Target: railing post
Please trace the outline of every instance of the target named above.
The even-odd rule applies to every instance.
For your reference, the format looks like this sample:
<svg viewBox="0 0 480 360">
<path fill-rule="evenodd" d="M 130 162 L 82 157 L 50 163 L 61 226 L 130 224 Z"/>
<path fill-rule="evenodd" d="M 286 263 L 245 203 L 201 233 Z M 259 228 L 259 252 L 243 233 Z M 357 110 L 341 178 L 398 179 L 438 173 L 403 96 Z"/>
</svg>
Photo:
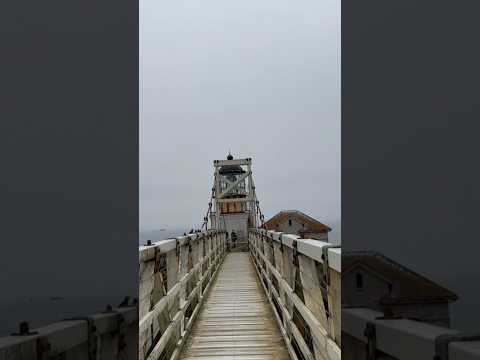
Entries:
<svg viewBox="0 0 480 360">
<path fill-rule="evenodd" d="M 318 274 L 315 263 L 315 260 L 300 254 L 298 255 L 300 276 L 302 285 L 305 291 L 304 292 L 305 304 L 319 321 L 325 329 L 329 329 L 328 316 L 328 309 L 325 309 L 322 291 L 321 292 L 320 283 L 321 279 L 318 278 Z"/>
<path fill-rule="evenodd" d="M 250 250 L 262 283 L 264 275 L 267 277 L 264 288 L 274 310 L 288 344 L 290 351 L 300 358 L 315 360 L 340 360 L 340 353 L 339 340 L 336 340 L 337 318 L 331 319 L 334 312 L 329 302 L 329 296 L 336 294 L 337 288 L 332 292 L 326 284 L 322 289 L 320 276 L 322 259 L 319 255 L 326 244 L 319 241 L 300 239 L 296 236 L 259 230 L 252 230 L 249 236 Z M 332 283 L 334 287 L 340 284 L 333 278 L 325 283 Z M 327 273 L 336 276 L 336 272 L 332 270 Z"/>
</svg>

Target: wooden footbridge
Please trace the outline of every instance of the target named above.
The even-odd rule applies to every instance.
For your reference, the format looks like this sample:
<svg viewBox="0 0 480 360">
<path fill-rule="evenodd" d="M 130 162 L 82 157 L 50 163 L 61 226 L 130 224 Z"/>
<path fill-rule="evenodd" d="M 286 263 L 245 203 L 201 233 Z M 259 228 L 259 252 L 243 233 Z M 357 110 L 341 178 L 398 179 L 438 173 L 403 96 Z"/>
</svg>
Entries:
<svg viewBox="0 0 480 360">
<path fill-rule="evenodd" d="M 139 248 L 139 302 L 125 301 L 119 308 L 109 308 L 100 313 L 64 320 L 36 329 L 21 329 L 18 334 L 0 338 L 0 360 L 98 360 L 219 359 L 252 360 L 281 359 L 340 360 L 340 249 L 316 240 L 301 239 L 297 236 L 251 228 L 244 240 L 239 237 L 234 245 L 225 231 L 211 230 L 151 243 Z"/>
<path fill-rule="evenodd" d="M 272 359 L 340 359 L 340 249 L 316 240 L 300 239 L 296 236 L 255 229 L 251 229 L 248 235 L 247 253 L 230 248 L 225 232 L 209 231 L 154 243 L 140 249 L 140 292 L 139 359 L 256 359 L 261 360 Z"/>
<path fill-rule="evenodd" d="M 228 358 L 243 359 L 263 359 L 272 358 L 280 360 L 285 360 L 290 357 L 283 343 L 283 338 L 278 330 L 273 313 L 259 283 L 256 279 L 255 269 L 247 254 L 240 252 L 234 252 L 226 255 L 218 275 L 193 327 L 181 356 L 184 360 L 201 358 L 222 359 Z"/>
<path fill-rule="evenodd" d="M 0 339 L 0 360 L 195 360 L 284 360 L 388 360 L 480 360 L 480 336 L 462 334 L 456 331 L 405 319 L 391 318 L 379 312 L 363 308 L 342 309 L 343 327 L 341 320 L 341 249 L 329 243 L 262 229 L 263 220 L 253 181 L 250 158 L 234 160 L 230 154 L 226 160 L 214 160 L 215 175 L 212 196 L 204 222 L 204 231 L 155 242 L 150 241 L 139 249 L 139 301 L 131 303 L 126 299 L 119 308 L 109 308 L 103 313 L 66 320 L 31 331 L 24 326 L 17 334 Z"/>
<path fill-rule="evenodd" d="M 231 248 L 225 232 L 212 230 L 157 242 L 141 247 L 139 253 L 140 277 L 140 301 L 93 315 L 64 320 L 41 328 L 27 330 L 16 335 L 0 338 L 0 360 L 80 360 L 235 359 L 274 359 L 415 360 L 480 360 L 480 338 L 477 334 L 465 335 L 456 330 L 443 328 L 407 319 L 390 318 L 379 312 L 363 308 L 343 309 L 340 328 L 340 249 L 315 240 L 300 239 L 296 236 L 257 229 L 251 229 L 248 235 L 247 253 L 235 251 L 246 246 Z"/>
<path fill-rule="evenodd" d="M 0 339 L 0 360 L 37 360 L 52 359 L 79 360 L 134 359 L 145 360 L 208 359 L 265 360 L 269 359 L 318 360 L 339 360 L 341 342 L 340 305 L 340 249 L 322 241 L 301 239 L 297 236 L 260 229 L 263 222 L 253 180 L 250 158 L 234 159 L 230 153 L 226 160 L 215 160 L 212 196 L 204 222 L 204 231 L 155 242 L 150 241 L 139 249 L 139 298 L 136 304 L 124 304 L 123 308 L 109 309 L 105 313 L 64 321 L 31 333 L 27 330 L 20 335 Z"/>
</svg>

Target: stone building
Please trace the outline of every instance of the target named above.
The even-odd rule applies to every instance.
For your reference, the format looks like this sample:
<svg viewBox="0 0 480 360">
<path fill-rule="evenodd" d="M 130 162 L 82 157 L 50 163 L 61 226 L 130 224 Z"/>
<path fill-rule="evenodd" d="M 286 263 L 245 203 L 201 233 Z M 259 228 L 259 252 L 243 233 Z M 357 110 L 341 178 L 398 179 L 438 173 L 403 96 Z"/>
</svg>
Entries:
<svg viewBox="0 0 480 360">
<path fill-rule="evenodd" d="M 414 319 L 432 324 L 446 327 L 450 327 L 449 304 L 457 300 L 457 295 L 445 288 L 401 265 L 379 253 L 371 251 L 342 252 L 342 307 L 364 307 L 383 312 L 389 316 Z"/>
<path fill-rule="evenodd" d="M 332 230 L 328 226 L 309 216 L 297 210 L 288 210 L 280 212 L 263 224 L 266 229 L 285 233 L 296 234 L 304 238 L 309 238 L 328 242 L 328 233 Z"/>
</svg>

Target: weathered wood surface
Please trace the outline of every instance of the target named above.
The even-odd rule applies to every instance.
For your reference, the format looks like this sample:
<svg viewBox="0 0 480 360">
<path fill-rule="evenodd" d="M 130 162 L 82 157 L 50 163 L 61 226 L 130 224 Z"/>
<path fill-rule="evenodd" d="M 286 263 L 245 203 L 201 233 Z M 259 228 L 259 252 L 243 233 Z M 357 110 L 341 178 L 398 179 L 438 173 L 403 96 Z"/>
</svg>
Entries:
<svg viewBox="0 0 480 360">
<path fill-rule="evenodd" d="M 224 232 L 209 231 L 157 242 L 140 248 L 139 263 L 139 294 L 139 337 L 138 360 L 151 360 L 176 358 L 200 308 L 213 277 L 224 257 L 226 249 L 225 243 L 226 239 Z"/>
<path fill-rule="evenodd" d="M 197 318 L 180 357 L 184 360 L 199 359 L 228 359 L 245 360 L 249 359 L 276 360 L 286 360 L 290 357 L 270 306 L 257 277 L 255 269 L 248 253 L 244 252 L 234 252 L 227 255 Z"/>
<path fill-rule="evenodd" d="M 370 359 L 367 344 L 371 342 L 367 336 L 369 333 L 375 337 L 375 351 L 382 354 L 382 359 L 407 360 L 437 359 L 442 360 L 480 360 L 480 337 L 463 334 L 459 331 L 416 321 L 407 319 L 392 319 L 384 318 L 384 313 L 365 308 L 349 308 L 342 311 L 343 321 L 342 331 L 345 338 L 344 345 L 350 351 L 344 351 L 343 357 L 345 360 Z M 368 327 L 371 331 L 365 331 Z"/>
<path fill-rule="evenodd" d="M 113 309 L 107 313 L 101 313 L 83 317 L 76 320 L 69 320 L 57 322 L 50 325 L 31 330 L 38 334 L 26 336 L 9 336 L 0 338 L 0 360 L 31 360 L 64 359 L 87 360 L 118 360 L 122 359 L 133 360 L 137 358 L 138 350 L 138 310 L 137 305 Z"/>
<path fill-rule="evenodd" d="M 335 248 L 335 253 L 330 253 L 332 245 L 321 241 L 301 239 L 297 236 L 262 230 L 251 230 L 249 234 L 250 252 L 266 293 L 269 298 L 282 330 L 286 334 L 289 351 L 299 358 L 315 360 L 339 360 L 341 356 L 341 343 L 339 330 L 341 326 L 339 310 L 340 298 L 339 286 L 337 275 L 341 273 L 340 262 L 341 251 Z M 331 258 L 335 264 L 335 268 L 328 266 Z"/>
<path fill-rule="evenodd" d="M 265 311 L 255 300 L 250 307 L 250 290 L 235 274 L 245 272 L 246 263 L 236 269 L 232 266 L 219 281 L 223 293 L 228 293 L 229 287 L 238 284 L 239 295 L 231 297 L 236 299 L 230 324 L 232 333 L 226 335 L 225 328 L 217 333 L 215 341 L 211 328 L 210 340 L 219 342 L 218 350 L 227 351 L 238 348 L 234 356 L 238 360 L 242 351 L 247 359 L 262 359 L 271 357 L 273 349 L 268 342 L 276 344 L 278 358 L 284 357 L 278 334 L 282 336 L 292 359 L 302 358 L 311 360 L 364 359 L 371 358 L 366 352 L 368 341 L 365 330 L 369 327 L 375 328 L 376 351 L 382 352 L 379 359 L 432 359 L 469 360 L 480 359 L 480 342 L 477 337 L 464 336 L 459 331 L 403 319 L 378 319 L 384 314 L 367 309 L 344 309 L 341 316 L 341 250 L 319 241 L 300 239 L 296 236 L 261 230 L 252 230 L 249 235 L 250 256 L 260 284 L 265 289 L 265 299 L 271 306 L 271 313 L 276 320 L 280 331 L 261 334 L 266 328 L 271 329 L 271 319 L 259 325 L 259 315 L 254 319 L 247 315 Z M 219 295 L 202 310 L 202 305 L 221 271 L 220 267 L 226 251 L 225 234 L 211 231 L 162 241 L 139 249 L 139 303 L 107 312 L 56 323 L 33 330 L 38 334 L 27 336 L 9 336 L 0 338 L 0 360 L 44 360 L 73 359 L 78 360 L 177 359 L 185 343 L 191 338 L 190 351 L 197 345 L 197 350 L 209 343 L 208 339 L 196 338 L 195 328 L 205 324 L 218 316 L 227 319 L 232 306 L 227 297 Z M 350 343 L 359 347 L 353 351 L 346 351 L 340 356 L 341 334 Z M 265 354 L 260 356 L 245 353 L 247 348 L 252 348 L 265 349 Z M 252 332 L 242 338 L 240 327 Z M 250 344 L 240 350 L 240 340 Z M 248 256 L 241 253 L 236 253 L 231 256 Z M 253 335 L 255 325 L 259 332 Z M 248 323 L 241 324 L 248 317 Z M 235 335 L 240 336 L 231 342 Z"/>
</svg>

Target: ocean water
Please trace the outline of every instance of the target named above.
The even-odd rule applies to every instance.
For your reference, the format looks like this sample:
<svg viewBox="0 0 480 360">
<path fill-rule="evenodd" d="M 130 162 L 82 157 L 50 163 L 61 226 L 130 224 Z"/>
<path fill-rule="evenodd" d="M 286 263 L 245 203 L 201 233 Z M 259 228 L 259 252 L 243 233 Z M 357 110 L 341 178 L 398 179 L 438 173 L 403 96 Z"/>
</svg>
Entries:
<svg viewBox="0 0 480 360">
<path fill-rule="evenodd" d="M 172 238 L 183 235 L 184 233 L 188 233 L 191 229 L 168 229 L 164 230 L 160 230 L 140 231 L 139 234 L 139 245 L 145 244 L 148 240 L 152 240 L 152 242 Z"/>
</svg>

